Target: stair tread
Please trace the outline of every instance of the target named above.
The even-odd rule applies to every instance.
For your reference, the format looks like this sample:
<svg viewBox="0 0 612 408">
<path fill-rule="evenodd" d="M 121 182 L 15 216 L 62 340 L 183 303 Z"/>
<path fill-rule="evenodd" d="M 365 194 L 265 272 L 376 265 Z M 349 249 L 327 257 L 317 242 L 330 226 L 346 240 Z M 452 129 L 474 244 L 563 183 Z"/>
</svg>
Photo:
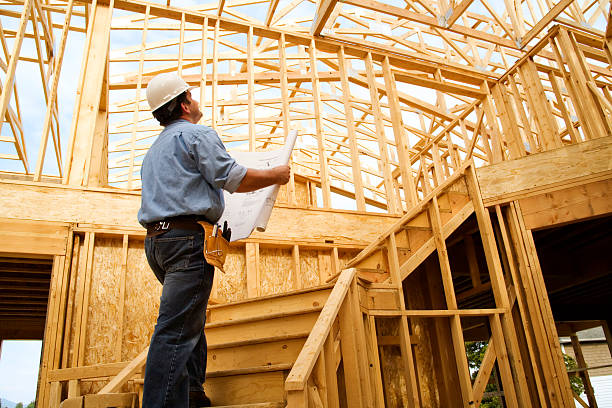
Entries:
<svg viewBox="0 0 612 408">
<path fill-rule="evenodd" d="M 254 339 L 234 341 L 235 342 L 227 342 L 216 344 L 208 344 L 207 348 L 210 350 L 224 348 L 236 347 L 241 346 L 253 344 L 264 343 L 276 341 L 280 341 L 301 338 L 306 338 L 310 335 L 310 331 L 306 332 L 289 335 L 285 335 L 265 337 Z"/>
<path fill-rule="evenodd" d="M 249 303 L 253 303 L 259 301 L 268 300 L 276 298 L 288 297 L 293 295 L 297 295 L 310 292 L 324 290 L 333 288 L 334 284 L 326 284 L 324 285 L 316 286 L 308 288 L 295 290 L 294 291 L 268 295 L 259 297 L 246 299 L 234 302 L 214 305 L 209 305 L 208 309 L 211 310 L 220 309 Z"/>
<path fill-rule="evenodd" d="M 216 405 L 211 408 L 282 408 L 286 407 L 286 403 L 284 402 L 267 402 L 265 403 L 240 404 L 236 405 L 226 405 L 220 406 Z"/>
<path fill-rule="evenodd" d="M 287 317 L 304 314 L 319 312 L 322 310 L 323 306 L 304 308 L 289 312 L 282 312 L 271 314 L 266 314 L 257 316 L 253 316 L 245 318 L 224 320 L 216 322 L 207 323 L 205 326 L 208 329 L 236 324 L 240 324 L 273 319 Z"/>
<path fill-rule="evenodd" d="M 239 369 L 211 371 L 206 373 L 206 378 L 223 377 L 237 375 L 241 375 L 273 371 L 283 371 L 290 370 L 294 364 L 276 364 L 272 365 L 257 366 Z"/>
</svg>

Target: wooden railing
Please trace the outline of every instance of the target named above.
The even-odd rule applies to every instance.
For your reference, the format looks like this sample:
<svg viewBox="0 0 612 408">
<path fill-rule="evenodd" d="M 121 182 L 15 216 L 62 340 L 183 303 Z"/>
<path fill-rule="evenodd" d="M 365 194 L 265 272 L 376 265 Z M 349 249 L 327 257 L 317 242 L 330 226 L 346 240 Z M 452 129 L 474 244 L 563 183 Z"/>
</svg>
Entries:
<svg viewBox="0 0 612 408">
<path fill-rule="evenodd" d="M 373 406 L 373 392 L 369 373 L 370 361 L 373 356 L 366 349 L 366 341 L 362 313 L 360 309 L 357 285 L 357 271 L 352 268 L 342 271 L 317 321 L 285 382 L 289 407 L 320 407 L 324 406 L 337 407 L 341 398 L 346 400 L 350 407 Z M 344 377 L 345 389 L 337 385 L 340 363 Z M 344 389 L 344 395 L 339 395 L 340 389 Z"/>
<path fill-rule="evenodd" d="M 50 384 L 49 408 L 53 408 L 102 407 L 128 407 L 141 406 L 136 404 L 136 400 L 141 398 L 142 390 L 141 381 L 134 381 L 135 392 L 129 393 L 120 393 L 124 385 L 140 372 L 142 373 L 148 352 L 148 346 L 135 358 L 129 362 L 113 363 L 53 370 L 49 372 L 48 377 Z M 80 383 L 84 381 L 109 377 L 110 381 L 97 393 L 83 396 L 80 391 Z M 67 384 L 67 399 L 62 400 L 64 384 Z"/>
</svg>

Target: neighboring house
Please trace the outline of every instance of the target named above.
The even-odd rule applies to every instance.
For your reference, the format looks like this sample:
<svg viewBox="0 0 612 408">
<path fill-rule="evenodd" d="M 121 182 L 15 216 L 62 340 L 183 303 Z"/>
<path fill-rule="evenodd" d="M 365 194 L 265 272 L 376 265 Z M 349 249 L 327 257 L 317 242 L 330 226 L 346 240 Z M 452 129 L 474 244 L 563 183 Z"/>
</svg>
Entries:
<svg viewBox="0 0 612 408">
<path fill-rule="evenodd" d="M 598 327 L 581 331 L 577 333 L 583 354 L 587 367 L 603 366 L 608 365 L 608 367 L 590 370 L 588 371 L 598 407 L 612 407 L 612 357 L 602 327 Z M 576 356 L 569 337 L 561 337 L 560 340 L 565 353 L 575 358 Z M 587 403 L 586 394 L 582 393 L 581 398 Z M 577 402 L 576 407 L 581 407 Z"/>
</svg>

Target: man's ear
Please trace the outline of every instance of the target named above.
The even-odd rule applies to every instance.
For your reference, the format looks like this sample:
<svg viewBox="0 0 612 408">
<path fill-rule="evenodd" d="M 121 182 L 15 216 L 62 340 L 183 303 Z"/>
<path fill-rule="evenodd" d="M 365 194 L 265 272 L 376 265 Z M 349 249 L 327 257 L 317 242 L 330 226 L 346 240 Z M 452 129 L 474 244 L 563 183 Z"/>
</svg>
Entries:
<svg viewBox="0 0 612 408">
<path fill-rule="evenodd" d="M 189 114 L 190 112 L 190 105 L 187 101 L 181 103 L 181 109 L 183 114 Z"/>
</svg>

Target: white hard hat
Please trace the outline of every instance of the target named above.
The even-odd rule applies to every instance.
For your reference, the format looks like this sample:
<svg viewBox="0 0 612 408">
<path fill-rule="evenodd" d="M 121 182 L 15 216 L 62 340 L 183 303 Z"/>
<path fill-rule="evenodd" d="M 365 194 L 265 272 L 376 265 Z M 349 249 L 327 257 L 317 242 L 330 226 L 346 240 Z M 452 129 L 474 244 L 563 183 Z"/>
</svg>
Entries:
<svg viewBox="0 0 612 408">
<path fill-rule="evenodd" d="M 190 86 L 179 76 L 175 73 L 161 73 L 150 80 L 146 89 L 146 93 L 148 104 L 153 112 L 182 93 L 197 87 L 194 86 Z"/>
</svg>

